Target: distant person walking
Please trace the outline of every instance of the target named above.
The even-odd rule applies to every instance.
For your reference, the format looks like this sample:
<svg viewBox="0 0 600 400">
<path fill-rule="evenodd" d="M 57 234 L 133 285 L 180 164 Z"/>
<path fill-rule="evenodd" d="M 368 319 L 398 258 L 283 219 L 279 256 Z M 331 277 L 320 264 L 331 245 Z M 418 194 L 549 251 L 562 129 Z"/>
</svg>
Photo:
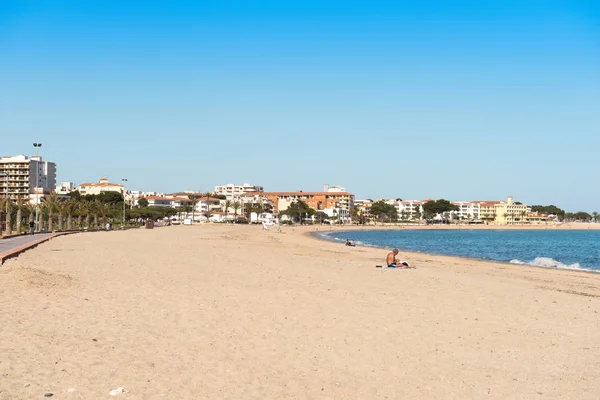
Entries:
<svg viewBox="0 0 600 400">
<path fill-rule="evenodd" d="M 29 220 L 29 233 L 33 235 L 35 232 L 35 223 L 32 219 L 30 222 Z"/>
</svg>

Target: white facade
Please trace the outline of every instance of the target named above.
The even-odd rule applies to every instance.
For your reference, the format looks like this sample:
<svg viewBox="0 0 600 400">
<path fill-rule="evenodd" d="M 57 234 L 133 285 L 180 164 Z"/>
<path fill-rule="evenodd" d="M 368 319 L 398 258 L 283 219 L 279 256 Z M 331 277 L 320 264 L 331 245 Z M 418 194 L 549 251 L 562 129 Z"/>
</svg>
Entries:
<svg viewBox="0 0 600 400">
<path fill-rule="evenodd" d="M 9 156 L 0 158 L 0 175 L 7 175 L 0 178 L 0 196 L 3 197 L 7 194 L 14 200 L 19 197 L 23 198 L 34 192 L 36 188 L 40 188 L 44 191 L 54 191 L 56 187 L 56 163 L 43 161 L 41 157 L 37 156 L 28 157 L 24 155 L 19 155 L 13 157 Z"/>
<path fill-rule="evenodd" d="M 346 189 L 343 187 L 334 185 L 332 186 L 325 184 L 324 187 L 324 192 L 334 193 L 345 192 L 346 192 Z"/>
<path fill-rule="evenodd" d="M 392 201 L 390 204 L 389 200 L 387 203 L 395 206 L 399 219 L 404 220 L 415 221 L 423 219 L 423 206 L 424 202 L 416 200 L 408 200 L 406 201 Z"/>
<path fill-rule="evenodd" d="M 464 220 L 481 220 L 481 207 L 479 202 L 475 202 L 458 201 L 460 202 L 451 202 L 458 207 L 458 211 L 454 212 L 452 216 L 459 219 Z"/>
<path fill-rule="evenodd" d="M 56 193 L 60 195 L 67 195 L 75 190 L 76 188 L 75 184 L 72 182 L 61 182 L 56 188 Z"/>
<path fill-rule="evenodd" d="M 264 223 L 268 225 L 278 224 L 279 222 L 277 215 L 270 213 L 263 213 L 259 214 L 255 213 L 251 213 L 250 218 L 250 222 L 253 223 Z"/>
<path fill-rule="evenodd" d="M 263 192 L 264 190 L 263 186 L 252 185 L 248 183 L 245 183 L 241 185 L 229 184 L 223 185 L 219 185 L 215 186 L 214 190 L 215 194 L 220 195 L 225 195 L 227 200 L 235 200 L 244 195 L 248 193 L 257 192 Z"/>
</svg>

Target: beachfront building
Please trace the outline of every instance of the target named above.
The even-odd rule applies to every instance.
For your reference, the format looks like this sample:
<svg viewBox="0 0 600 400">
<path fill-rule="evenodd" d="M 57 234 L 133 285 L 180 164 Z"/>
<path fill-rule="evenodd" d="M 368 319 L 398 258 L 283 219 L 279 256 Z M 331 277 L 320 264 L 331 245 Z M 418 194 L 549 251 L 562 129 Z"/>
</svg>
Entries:
<svg viewBox="0 0 600 400">
<path fill-rule="evenodd" d="M 142 198 L 146 199 L 148 202 L 148 206 L 153 207 L 170 207 L 177 208 L 183 206 L 191 206 L 192 202 L 189 198 L 185 197 L 163 196 L 150 195 L 150 196 L 141 197 L 138 200 Z"/>
<path fill-rule="evenodd" d="M 495 221 L 497 224 L 506 225 L 522 224 L 526 223 L 528 214 L 531 210 L 527 205 L 513 202 L 513 196 L 509 196 L 506 202 L 500 202 L 494 205 L 495 209 L 495 214 L 496 216 Z"/>
<path fill-rule="evenodd" d="M 202 197 L 197 199 L 196 210 L 202 213 L 209 212 L 220 212 L 222 209 L 221 203 L 222 199 L 209 197 L 210 198 Z"/>
<path fill-rule="evenodd" d="M 371 217 L 371 209 L 374 202 L 370 199 L 365 199 L 367 200 L 355 200 L 354 204 L 357 213 L 358 219 L 362 219 L 362 221 L 368 221 Z M 357 222 L 362 222 L 360 221 L 354 221 Z"/>
<path fill-rule="evenodd" d="M 123 194 L 124 190 L 124 185 L 115 183 L 111 183 L 107 178 L 101 178 L 98 183 L 84 183 L 78 186 L 77 189 L 81 195 L 98 195 L 104 192 L 117 192 Z"/>
<path fill-rule="evenodd" d="M 410 221 L 418 221 L 422 220 L 423 214 L 423 204 L 427 201 L 411 200 L 404 201 L 396 201 L 394 205 L 395 205 L 399 220 Z"/>
<path fill-rule="evenodd" d="M 35 156 L 29 157 L 22 154 L 17 156 L 7 156 L 0 158 L 0 197 L 3 198 L 7 196 L 13 200 L 27 198 L 32 194 L 37 193 L 48 193 L 54 191 L 56 187 L 56 164 L 52 162 L 43 161 L 40 156 Z"/>
<path fill-rule="evenodd" d="M 249 193 L 259 193 L 264 191 L 263 186 L 253 185 L 245 183 L 241 185 L 229 184 L 223 185 L 219 185 L 215 186 L 214 191 L 215 195 L 221 195 L 225 196 L 227 200 L 233 201 L 237 200 L 242 197 Z"/>
<path fill-rule="evenodd" d="M 481 206 L 479 202 L 457 201 L 459 202 L 451 202 L 458 207 L 458 210 L 452 213 L 452 216 L 460 220 L 473 221 L 480 221 L 481 217 Z"/>
<path fill-rule="evenodd" d="M 526 222 L 529 224 L 537 225 L 542 224 L 547 224 L 550 219 L 548 215 L 542 214 L 538 212 L 529 212 L 526 218 Z"/>
<path fill-rule="evenodd" d="M 326 184 L 323 192 L 305 192 L 301 191 L 291 192 L 266 192 L 260 193 L 273 203 L 274 213 L 278 213 L 287 209 L 293 202 L 302 201 L 315 210 L 324 212 L 331 218 L 339 219 L 342 223 L 350 222 L 350 213 L 354 206 L 354 195 L 348 192 L 343 188 L 334 186 L 332 191 Z"/>
<path fill-rule="evenodd" d="M 475 201 L 479 203 L 480 211 L 480 219 L 487 222 L 494 222 L 496 218 L 496 212 L 495 205 L 501 203 L 501 201 Z"/>
</svg>

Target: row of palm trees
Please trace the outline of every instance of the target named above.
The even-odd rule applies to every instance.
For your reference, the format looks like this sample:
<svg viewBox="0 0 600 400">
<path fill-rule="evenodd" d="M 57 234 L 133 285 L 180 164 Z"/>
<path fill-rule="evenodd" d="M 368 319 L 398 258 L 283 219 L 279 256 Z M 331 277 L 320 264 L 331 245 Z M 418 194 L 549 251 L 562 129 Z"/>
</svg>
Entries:
<svg viewBox="0 0 600 400">
<path fill-rule="evenodd" d="M 0 220 L 4 221 L 4 230 L 6 234 L 19 233 L 27 230 L 30 222 L 34 223 L 36 231 L 43 231 L 83 229 L 96 229 L 100 227 L 99 223 L 113 220 L 117 218 L 122 207 L 114 204 L 103 203 L 98 200 L 83 200 L 60 198 L 55 192 L 42 198 L 40 204 L 33 204 L 20 198 L 14 201 L 6 197 L 0 201 Z"/>
</svg>

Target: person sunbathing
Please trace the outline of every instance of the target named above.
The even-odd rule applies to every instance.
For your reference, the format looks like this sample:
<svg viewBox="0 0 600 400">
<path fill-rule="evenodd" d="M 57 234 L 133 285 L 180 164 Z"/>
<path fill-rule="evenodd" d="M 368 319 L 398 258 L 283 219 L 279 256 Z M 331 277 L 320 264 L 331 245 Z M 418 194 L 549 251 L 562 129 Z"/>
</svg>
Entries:
<svg viewBox="0 0 600 400">
<path fill-rule="evenodd" d="M 386 263 L 387 267 L 396 268 L 411 268 L 408 263 L 404 261 L 399 263 L 397 259 L 396 260 L 396 256 L 399 252 L 399 249 L 394 249 L 389 253 L 388 254 L 386 259 Z"/>
</svg>

